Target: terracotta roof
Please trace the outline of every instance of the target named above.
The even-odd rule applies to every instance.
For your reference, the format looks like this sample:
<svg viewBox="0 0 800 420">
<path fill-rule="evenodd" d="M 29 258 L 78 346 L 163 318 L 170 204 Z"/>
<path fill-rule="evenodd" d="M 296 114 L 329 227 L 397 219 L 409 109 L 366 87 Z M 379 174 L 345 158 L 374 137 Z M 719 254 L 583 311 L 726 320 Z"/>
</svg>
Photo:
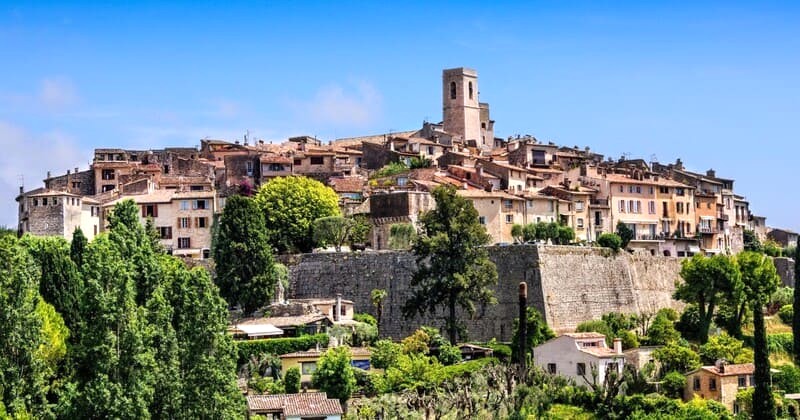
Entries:
<svg viewBox="0 0 800 420">
<path fill-rule="evenodd" d="M 366 179 L 360 176 L 347 176 L 343 177 L 333 177 L 329 178 L 328 182 L 333 189 L 337 192 L 362 192 L 366 183 Z"/>
<path fill-rule="evenodd" d="M 327 318 L 326 315 L 320 313 L 318 314 L 308 314 L 296 316 L 276 317 L 267 317 L 263 318 L 263 322 L 266 323 L 271 324 L 279 328 L 297 326 L 299 326 L 319 321 Z"/>
<path fill-rule="evenodd" d="M 307 351 L 301 351 L 283 354 L 278 357 L 283 358 L 289 358 L 312 357 L 317 357 L 322 355 L 328 349 L 322 349 L 318 350 L 314 349 L 311 349 Z M 371 355 L 371 352 L 369 348 L 361 347 L 353 347 L 349 349 L 351 356 L 367 357 Z"/>
<path fill-rule="evenodd" d="M 613 356 L 622 357 L 624 354 L 618 354 L 612 349 L 605 347 L 579 347 L 580 351 L 591 354 L 595 356 L 602 357 L 609 357 Z"/>
<path fill-rule="evenodd" d="M 382 134 L 336 139 L 332 143 L 337 146 L 354 145 L 366 142 L 371 143 L 383 143 L 385 139 L 392 137 L 408 137 L 412 136 L 418 132 L 418 130 L 413 130 L 409 131 L 405 131 Z"/>
<path fill-rule="evenodd" d="M 755 369 L 753 363 L 748 363 L 744 364 L 732 364 L 724 366 L 724 373 L 720 373 L 719 369 L 715 366 L 703 366 L 695 371 L 701 369 L 718 376 L 725 376 L 746 375 L 753 374 Z"/>
<path fill-rule="evenodd" d="M 460 169 L 466 172 L 473 173 L 477 173 L 477 168 L 458 165 L 449 165 L 448 168 L 453 168 Z M 491 179 L 498 179 L 500 178 L 484 170 L 483 173 L 482 177 L 484 178 Z"/>
<path fill-rule="evenodd" d="M 472 190 L 457 190 L 457 194 L 466 198 L 498 198 L 512 200 L 517 200 L 522 201 L 523 199 L 519 197 L 512 195 L 502 191 L 494 191 L 490 192 L 476 189 Z"/>
<path fill-rule="evenodd" d="M 114 205 L 124 200 L 131 199 L 137 204 L 154 203 L 167 203 L 171 201 L 174 193 L 176 193 L 172 190 L 156 190 L 150 193 L 137 195 L 125 195 L 107 203 L 106 206 Z"/>
<path fill-rule="evenodd" d="M 652 177 L 648 179 L 643 179 L 639 180 L 620 174 L 604 174 L 604 179 L 610 182 L 629 184 L 638 184 L 653 185 L 677 187 L 689 188 L 694 189 L 695 187 L 684 184 L 671 179 L 660 177 L 656 180 Z"/>
<path fill-rule="evenodd" d="M 284 156 L 276 155 L 265 155 L 260 157 L 260 162 L 265 163 L 274 163 L 291 164 L 292 160 L 289 158 Z"/>
<path fill-rule="evenodd" d="M 288 394 L 256 395 L 251 395 L 247 396 L 248 409 L 254 412 L 283 412 L 284 416 L 318 416 L 341 415 L 344 413 L 340 403 L 337 399 L 329 399 L 325 393 L 319 392 L 306 392 L 308 393 Z"/>
<path fill-rule="evenodd" d="M 74 194 L 64 191 L 53 190 L 49 190 L 44 188 L 40 188 L 21 194 L 21 196 L 32 197 L 60 196 L 81 197 L 80 195 Z"/>
</svg>

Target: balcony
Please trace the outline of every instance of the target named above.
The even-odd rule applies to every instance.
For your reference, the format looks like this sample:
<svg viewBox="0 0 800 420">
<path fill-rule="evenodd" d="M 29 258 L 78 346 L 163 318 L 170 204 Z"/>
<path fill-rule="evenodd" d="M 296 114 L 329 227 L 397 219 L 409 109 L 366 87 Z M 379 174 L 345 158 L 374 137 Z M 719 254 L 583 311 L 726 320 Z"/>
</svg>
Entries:
<svg viewBox="0 0 800 420">
<path fill-rule="evenodd" d="M 589 205 L 593 207 L 609 207 L 609 200 L 606 198 L 593 198 L 592 200 L 591 198 Z"/>
<path fill-rule="evenodd" d="M 710 227 L 698 227 L 697 231 L 702 234 L 714 234 L 718 233 L 717 229 Z"/>
<path fill-rule="evenodd" d="M 727 221 L 729 220 L 729 216 L 726 214 L 722 212 L 717 212 L 717 219 Z"/>
<path fill-rule="evenodd" d="M 655 241 L 660 242 L 665 240 L 665 235 L 663 234 L 638 234 L 631 240 L 636 241 Z"/>
</svg>

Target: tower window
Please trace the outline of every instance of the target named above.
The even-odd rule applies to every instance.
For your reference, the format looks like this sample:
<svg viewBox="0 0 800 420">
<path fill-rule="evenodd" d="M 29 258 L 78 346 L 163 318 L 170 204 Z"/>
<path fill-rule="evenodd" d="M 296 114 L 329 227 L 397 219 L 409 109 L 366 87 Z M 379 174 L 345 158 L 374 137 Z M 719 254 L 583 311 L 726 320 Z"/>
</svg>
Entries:
<svg viewBox="0 0 800 420">
<path fill-rule="evenodd" d="M 450 98 L 452 99 L 456 99 L 456 84 L 455 82 L 451 82 L 450 85 Z"/>
<path fill-rule="evenodd" d="M 469 82 L 468 84 L 469 98 L 470 100 L 473 99 L 473 86 L 472 82 Z"/>
</svg>

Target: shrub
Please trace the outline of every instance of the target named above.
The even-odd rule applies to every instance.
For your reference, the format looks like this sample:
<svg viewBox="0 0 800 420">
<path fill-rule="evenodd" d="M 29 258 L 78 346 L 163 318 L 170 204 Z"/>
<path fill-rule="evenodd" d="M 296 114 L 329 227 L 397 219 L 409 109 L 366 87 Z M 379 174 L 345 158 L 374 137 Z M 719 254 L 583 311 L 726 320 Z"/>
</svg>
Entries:
<svg viewBox="0 0 800 420">
<path fill-rule="evenodd" d="M 355 313 L 353 316 L 353 320 L 355 321 L 364 323 L 373 326 L 377 326 L 377 321 L 372 315 L 365 313 Z"/>
<path fill-rule="evenodd" d="M 767 343 L 768 349 L 770 354 L 777 353 L 792 354 L 793 344 L 793 337 L 792 333 L 779 333 L 775 334 L 767 334 Z"/>
<path fill-rule="evenodd" d="M 793 305 L 788 304 L 783 306 L 782 306 L 778 312 L 778 315 L 782 322 L 788 325 L 792 325 L 793 315 Z"/>
<path fill-rule="evenodd" d="M 772 294 L 769 301 L 767 305 L 767 314 L 772 315 L 779 311 L 783 306 L 793 304 L 794 294 L 794 289 L 790 287 L 780 287 Z"/>
<path fill-rule="evenodd" d="M 440 379 L 447 380 L 457 377 L 461 377 L 470 376 L 474 373 L 484 368 L 484 367 L 498 362 L 496 358 L 481 358 L 483 359 L 478 359 L 455 364 L 454 365 L 446 366 L 441 368 L 441 375 Z"/>
<path fill-rule="evenodd" d="M 618 234 L 612 233 L 602 233 L 597 239 L 597 245 L 613 249 L 616 253 L 622 246 L 622 240 Z"/>
<path fill-rule="evenodd" d="M 460 349 L 456 346 L 451 345 L 448 343 L 441 345 L 438 349 L 438 353 L 437 358 L 443 365 L 447 366 L 455 364 L 461 361 L 462 357 Z"/>
<path fill-rule="evenodd" d="M 492 339 L 492 340 L 482 345 L 493 350 L 493 356 L 502 362 L 508 362 L 510 359 L 512 354 L 512 350 L 509 345 L 497 342 L 496 339 Z"/>
<path fill-rule="evenodd" d="M 685 372 L 691 370 L 700 366 L 700 356 L 690 348 L 683 346 L 676 342 L 671 342 L 656 350 L 652 353 L 655 360 L 660 362 L 663 370 L 668 372 L 672 371 Z"/>
<path fill-rule="evenodd" d="M 328 343 L 328 335 L 324 334 L 317 334 L 290 338 L 280 338 L 251 340 L 235 341 L 235 345 L 237 350 L 239 366 L 245 363 L 254 355 L 256 356 L 262 353 L 268 354 L 277 355 L 307 350 L 314 347 L 318 344 L 322 347 L 327 347 Z"/>
<path fill-rule="evenodd" d="M 800 368 L 797 368 L 791 365 L 784 365 L 778 368 L 779 372 L 773 374 L 773 385 L 778 389 L 788 393 L 796 393 L 800 392 Z"/>
<path fill-rule="evenodd" d="M 256 374 L 249 382 L 249 387 L 255 390 L 261 394 L 281 394 L 285 392 L 284 384 L 279 380 L 277 381 L 270 377 L 261 377 Z"/>
<path fill-rule="evenodd" d="M 673 398 L 681 398 L 686 384 L 686 377 L 681 373 L 677 371 L 672 371 L 663 377 L 662 387 L 666 396 Z"/>
<path fill-rule="evenodd" d="M 391 176 L 399 174 L 408 171 L 408 167 L 401 162 L 392 162 L 373 173 L 370 178 L 373 179 Z"/>
<path fill-rule="evenodd" d="M 284 377 L 284 385 L 286 394 L 291 394 L 298 393 L 300 389 L 301 381 L 301 375 L 300 371 L 298 367 L 295 366 L 288 369 Z"/>
<path fill-rule="evenodd" d="M 402 346 L 389 339 L 383 339 L 377 341 L 371 349 L 370 362 L 373 368 L 382 369 L 386 369 L 389 367 L 394 365 L 398 356 L 402 351 Z"/>
</svg>

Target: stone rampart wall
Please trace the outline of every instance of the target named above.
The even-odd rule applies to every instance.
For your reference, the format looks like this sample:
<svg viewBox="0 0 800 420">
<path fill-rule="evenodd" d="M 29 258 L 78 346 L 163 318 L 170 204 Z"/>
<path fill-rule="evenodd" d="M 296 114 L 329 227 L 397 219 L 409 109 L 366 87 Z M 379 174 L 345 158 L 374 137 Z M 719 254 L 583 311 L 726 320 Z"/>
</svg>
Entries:
<svg viewBox="0 0 800 420">
<path fill-rule="evenodd" d="M 499 304 L 478 309 L 478 319 L 467 319 L 467 314 L 461 313 L 469 330 L 471 339 L 486 340 L 495 337 L 501 340 L 511 340 L 513 318 L 517 317 L 517 286 L 522 280 L 528 283 L 528 303 L 543 312 L 550 327 L 558 331 L 571 331 L 581 321 L 598 318 L 604 313 L 615 311 L 630 313 L 653 312 L 662 307 L 681 307 L 671 297 L 680 267 L 680 259 L 676 258 L 623 254 L 614 257 L 609 250 L 593 248 L 525 245 L 489 248 L 491 258 L 497 265 L 499 280 L 495 292 Z M 384 289 L 388 292 L 381 323 L 381 335 L 399 338 L 408 335 L 420 325 L 442 326 L 442 310 L 433 315 L 407 320 L 403 318 L 401 308 L 410 295 L 410 280 L 416 265 L 413 254 L 405 252 L 380 251 L 361 253 L 334 253 L 297 255 L 285 261 L 290 269 L 290 298 L 330 297 L 340 292 L 344 298 L 354 300 L 356 311 L 376 314 L 369 297 L 372 289 Z"/>
</svg>

